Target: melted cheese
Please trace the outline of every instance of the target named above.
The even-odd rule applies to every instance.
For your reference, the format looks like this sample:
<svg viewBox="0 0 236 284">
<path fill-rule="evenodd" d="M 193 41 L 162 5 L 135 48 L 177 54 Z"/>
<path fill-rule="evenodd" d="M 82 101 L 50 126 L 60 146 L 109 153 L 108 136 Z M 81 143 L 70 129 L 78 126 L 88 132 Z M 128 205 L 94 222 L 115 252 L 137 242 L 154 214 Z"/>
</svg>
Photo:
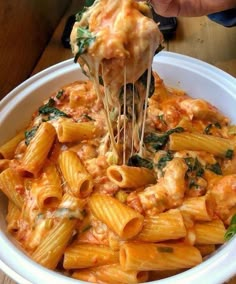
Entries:
<svg viewBox="0 0 236 284">
<path fill-rule="evenodd" d="M 82 68 L 93 82 L 99 99 L 103 101 L 105 116 L 110 136 L 111 144 L 114 154 L 118 157 L 119 148 L 118 144 L 123 142 L 123 163 L 127 162 L 126 152 L 133 153 L 139 151 L 142 155 L 142 148 L 147 105 L 147 100 L 149 89 L 152 60 L 155 52 L 162 41 L 162 35 L 159 30 L 157 24 L 151 19 L 151 10 L 145 2 L 137 2 L 133 0 L 97 0 L 92 7 L 88 8 L 83 15 L 80 21 L 75 23 L 71 35 L 71 43 L 73 52 L 75 56 L 79 52 L 78 37 L 78 29 L 88 29 L 94 39 L 83 53 L 78 57 L 78 61 Z M 146 92 L 140 92 L 139 108 L 142 112 L 137 120 L 132 106 L 132 121 L 128 122 L 126 110 L 127 106 L 127 95 L 126 84 L 135 84 L 140 77 L 148 69 L 148 76 Z M 121 102 L 119 98 L 122 86 L 124 87 L 123 102 L 123 115 L 121 112 Z M 99 76 L 103 81 L 105 89 L 103 95 L 100 90 L 99 85 Z M 116 113 L 116 116 L 111 119 L 110 112 Z M 116 131 L 113 126 L 114 122 L 117 123 Z M 134 135 L 135 130 L 142 135 Z M 143 105 L 146 106 L 143 112 Z M 123 137 L 121 142 L 121 132 Z M 132 147 L 127 147 L 128 143 Z"/>
</svg>

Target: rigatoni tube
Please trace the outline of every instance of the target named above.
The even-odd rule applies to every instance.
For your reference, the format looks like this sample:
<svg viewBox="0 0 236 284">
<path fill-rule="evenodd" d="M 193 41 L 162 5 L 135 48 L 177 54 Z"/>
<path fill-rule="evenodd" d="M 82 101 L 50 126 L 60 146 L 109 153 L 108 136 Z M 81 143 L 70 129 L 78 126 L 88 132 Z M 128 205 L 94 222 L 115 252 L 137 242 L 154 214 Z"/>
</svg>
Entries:
<svg viewBox="0 0 236 284">
<path fill-rule="evenodd" d="M 142 230 L 136 239 L 141 241 L 154 242 L 158 242 L 166 240 L 177 239 L 182 238 L 186 236 L 186 230 L 183 219 L 182 215 L 178 209 L 172 209 L 162 213 L 152 216 L 148 216 L 144 218 L 144 225 Z"/>
<path fill-rule="evenodd" d="M 192 246 L 183 244 L 171 244 L 167 243 L 163 244 L 147 243 L 132 243 L 127 242 L 122 245 L 120 249 L 120 263 L 123 269 L 128 270 L 134 270 L 138 269 L 142 271 L 157 270 L 169 270 L 176 269 L 189 268 L 197 265 L 202 262 L 202 257 L 198 249 Z"/>
<path fill-rule="evenodd" d="M 224 241 L 224 236 L 226 232 L 226 230 L 223 223 L 220 219 L 218 219 L 208 222 L 203 222 L 195 223 L 194 230 L 195 230 L 196 238 L 196 244 L 223 244 L 225 240 Z"/>
<path fill-rule="evenodd" d="M 21 131 L 15 136 L 4 144 L 0 146 L 0 158 L 2 157 L 6 159 L 11 159 L 15 156 L 14 155 L 16 148 L 21 141 L 25 139 L 24 131 Z"/>
<path fill-rule="evenodd" d="M 92 138 L 96 137 L 96 127 L 94 123 L 88 122 L 76 122 L 69 120 L 63 120 L 58 124 L 57 133 L 57 134 L 59 142 L 76 142 L 84 140 L 92 139 Z"/>
<path fill-rule="evenodd" d="M 185 198 L 184 201 L 180 207 L 179 207 L 182 214 L 191 216 L 194 220 L 201 221 L 208 221 L 212 220 L 214 212 L 215 205 L 215 201 L 212 195 L 213 194 L 206 194 L 206 195 L 198 197 L 193 197 Z"/>
<path fill-rule="evenodd" d="M 40 178 L 33 182 L 32 183 L 32 187 L 31 189 L 32 195 L 36 197 L 36 200 L 39 208 L 54 207 L 58 205 L 62 198 L 62 193 L 61 182 L 58 171 L 57 170 L 54 164 L 48 161 L 47 161 L 44 168 Z"/>
<path fill-rule="evenodd" d="M 143 283 L 147 281 L 148 279 L 148 272 L 146 271 L 130 270 L 127 271 L 123 270 L 120 264 L 112 264 L 110 265 L 106 265 L 88 269 L 83 269 L 75 271 L 72 275 L 72 277 L 77 279 L 89 281 L 92 280 L 92 276 L 95 277 L 97 281 L 104 281 L 106 283 L 110 283 L 112 284 L 117 283 L 121 283 L 121 279 L 123 284 L 128 284 Z"/>
<path fill-rule="evenodd" d="M 65 218 L 60 221 L 55 225 L 33 253 L 32 258 L 38 263 L 50 269 L 55 269 L 63 254 L 67 246 L 70 239 L 71 239 L 72 235 L 76 222 L 76 220 L 72 220 Z"/>
<path fill-rule="evenodd" d="M 110 166 L 107 170 L 107 174 L 108 178 L 120 187 L 123 188 L 137 188 L 145 185 L 152 184 L 156 182 L 156 179 L 153 173 L 153 172 L 146 168 L 134 167 L 124 165 L 118 166 L 120 165 L 112 165 L 114 166 Z"/>
<path fill-rule="evenodd" d="M 198 151 L 205 151 L 217 156 L 224 158 L 226 155 L 228 150 L 233 150 L 234 146 L 232 141 L 224 138 L 218 137 L 211 135 L 202 134 L 194 133 L 188 133 L 185 132 L 181 133 L 174 133 L 170 135 L 170 138 L 169 149 L 175 151 L 187 150 Z"/>
<path fill-rule="evenodd" d="M 40 125 L 34 137 L 30 142 L 30 143 L 27 148 L 24 156 L 22 160 L 22 169 L 26 172 L 33 174 L 34 176 L 38 176 L 37 175 L 43 166 L 56 136 L 56 132 L 54 128 L 50 123 L 46 122 L 45 122 Z"/>
<path fill-rule="evenodd" d="M 141 230 L 143 225 L 143 221 L 144 217 L 133 209 L 132 209 L 115 198 L 105 195 L 96 193 L 91 196 L 88 203 L 90 209 L 94 216 L 100 220 L 104 223 L 119 236 L 124 239 L 128 239 L 133 237 L 138 234 Z"/>
<path fill-rule="evenodd" d="M 93 185 L 92 178 L 85 168 L 77 154 L 72 151 L 68 150 L 62 152 L 59 157 L 59 164 L 60 168 L 65 180 L 68 184 L 70 188 L 72 194 L 76 197 L 82 198 L 86 198 L 91 192 L 93 188 Z"/>
<path fill-rule="evenodd" d="M 68 247 L 65 251 L 64 256 L 63 267 L 66 269 L 75 269 L 93 267 L 107 264 L 118 263 L 119 261 L 119 253 L 106 246 L 102 245 L 90 244 L 72 244 L 72 245 Z"/>
<path fill-rule="evenodd" d="M 24 181 L 20 174 L 13 169 L 11 168 L 7 168 L 7 169 L 3 171 L 0 175 L 0 189 L 8 198 L 11 202 L 13 202 L 18 209 L 21 209 L 24 201 L 23 197 L 24 189 Z"/>
</svg>

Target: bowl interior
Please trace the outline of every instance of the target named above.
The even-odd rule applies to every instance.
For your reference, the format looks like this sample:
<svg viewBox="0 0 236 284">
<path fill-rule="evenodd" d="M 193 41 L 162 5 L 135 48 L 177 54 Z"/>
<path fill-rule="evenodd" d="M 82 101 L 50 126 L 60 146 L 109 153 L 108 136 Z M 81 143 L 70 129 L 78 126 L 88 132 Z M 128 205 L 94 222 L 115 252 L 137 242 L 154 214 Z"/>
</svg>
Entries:
<svg viewBox="0 0 236 284">
<path fill-rule="evenodd" d="M 154 58 L 153 68 L 160 76 L 168 86 L 183 89 L 191 96 L 195 98 L 204 98 L 221 110 L 226 115 L 231 118 L 232 122 L 236 123 L 236 80 L 232 77 L 224 72 L 198 60 L 168 52 L 162 52 Z M 51 93 L 57 90 L 64 85 L 85 78 L 78 65 L 74 64 L 72 60 L 68 60 L 43 71 L 28 80 L 15 89 L 5 98 L 0 103 L 0 145 L 13 136 L 19 130 L 26 126 L 30 119 L 33 113 L 43 101 L 49 97 Z M 49 283 L 49 278 L 56 283 L 86 283 L 81 281 L 77 281 L 63 277 L 58 274 L 49 271 L 35 264 L 16 249 L 12 239 L 6 232 L 6 224 L 5 220 L 6 212 L 6 199 L 0 191 L 0 247 L 5 247 L 5 250 L 0 249 L 0 259 L 7 265 L 20 274 L 26 279 L 35 283 Z M 223 274 L 218 271 L 216 266 L 216 260 L 214 256 L 208 261 L 208 270 L 211 264 L 215 272 L 215 283 L 220 283 L 232 276 L 232 270 L 236 271 L 236 265 L 230 268 Z M 207 269 L 204 263 L 197 268 L 194 268 L 187 272 L 182 274 L 191 279 L 191 283 L 199 283 L 197 278 L 192 276 L 192 271 L 199 272 L 203 276 Z M 236 246 L 236 238 L 216 254 L 224 255 L 226 251 L 229 254 L 228 250 Z M 181 275 L 173 277 L 173 283 L 182 283 L 183 279 Z M 23 264 L 20 268 L 18 264 L 17 259 Z M 165 279 L 157 283 L 167 283 Z M 169 278 L 168 283 L 172 283 Z M 14 279 L 14 275 L 11 275 Z M 38 280 L 35 280 L 36 276 Z"/>
</svg>

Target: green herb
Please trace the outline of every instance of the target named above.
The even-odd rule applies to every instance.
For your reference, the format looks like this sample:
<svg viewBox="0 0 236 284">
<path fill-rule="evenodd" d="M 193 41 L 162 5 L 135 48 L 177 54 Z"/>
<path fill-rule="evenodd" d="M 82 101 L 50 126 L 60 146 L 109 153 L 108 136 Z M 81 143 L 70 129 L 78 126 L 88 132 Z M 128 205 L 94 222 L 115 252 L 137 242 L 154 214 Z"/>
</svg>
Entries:
<svg viewBox="0 0 236 284">
<path fill-rule="evenodd" d="M 159 150 L 167 144 L 169 137 L 172 133 L 179 133 L 184 131 L 185 130 L 181 127 L 177 127 L 169 130 L 163 134 L 150 133 L 145 137 L 144 141 L 145 143 L 149 143 L 153 149 L 157 150 L 155 151 Z"/>
<path fill-rule="evenodd" d="M 148 160 L 143 158 L 136 154 L 136 155 L 131 156 L 128 161 L 128 166 L 139 167 L 144 167 L 149 169 L 153 169 L 153 164 L 152 162 Z"/>
<path fill-rule="evenodd" d="M 75 20 L 78 22 L 81 20 L 84 13 L 87 9 L 85 6 L 84 8 L 75 15 Z"/>
<path fill-rule="evenodd" d="M 87 7 L 92 6 L 95 1 L 96 0 L 85 0 L 85 4 Z"/>
<path fill-rule="evenodd" d="M 216 164 L 210 164 L 206 166 L 206 170 L 207 169 L 213 172 L 218 175 L 222 175 L 222 170 L 219 163 L 214 163 Z"/>
<path fill-rule="evenodd" d="M 235 213 L 231 220 L 230 224 L 226 232 L 224 237 L 226 241 L 228 241 L 233 237 L 236 235 L 236 215 Z"/>
<path fill-rule="evenodd" d="M 213 124 L 212 123 L 207 126 L 204 131 L 205 134 L 210 134 L 211 129 L 214 127 L 219 128 L 217 129 L 221 129 L 222 128 L 220 124 L 220 123 L 217 122 Z"/>
<path fill-rule="evenodd" d="M 225 157 L 228 159 L 232 159 L 233 157 L 234 151 L 232 149 L 228 149 L 226 152 Z"/>
<path fill-rule="evenodd" d="M 157 168 L 160 170 L 164 170 L 162 169 L 166 166 L 167 162 L 172 160 L 173 159 L 173 155 L 172 152 L 168 151 L 166 155 L 160 158 L 157 164 Z"/>
<path fill-rule="evenodd" d="M 54 119 L 52 118 L 63 116 L 63 117 L 67 117 L 69 116 L 65 113 L 54 107 L 55 103 L 55 100 L 51 98 L 50 98 L 48 102 L 49 103 L 47 103 L 39 108 L 39 113 L 45 115 L 49 115 L 48 119 Z"/>
<path fill-rule="evenodd" d="M 25 131 L 25 144 L 28 146 L 30 142 L 35 135 L 39 127 L 40 126 L 35 126 L 37 127 L 33 127 L 32 129 Z"/>
<path fill-rule="evenodd" d="M 157 116 L 157 117 L 163 124 L 167 125 L 166 121 L 164 119 L 164 114 L 160 115 Z"/>
<path fill-rule="evenodd" d="M 103 86 L 104 86 L 104 84 L 102 76 L 99 76 L 99 84 Z"/>
<path fill-rule="evenodd" d="M 187 157 L 188 158 L 184 158 L 186 165 L 187 163 L 188 168 L 188 172 L 195 172 L 196 174 L 196 176 L 200 177 L 202 176 L 204 172 L 204 168 L 203 167 L 197 158 Z"/>
<path fill-rule="evenodd" d="M 188 167 L 188 171 L 194 171 L 195 159 L 191 157 L 186 157 L 185 159 L 184 157 L 185 163 L 186 163 Z"/>
<path fill-rule="evenodd" d="M 94 121 L 94 119 L 87 114 L 83 114 L 83 117 L 91 121 Z"/>
<path fill-rule="evenodd" d="M 167 247 L 157 247 L 157 250 L 162 253 L 173 253 L 174 251 L 175 250 L 171 247 L 165 246 Z"/>
<path fill-rule="evenodd" d="M 56 97 L 57 99 L 61 99 L 62 95 L 63 97 L 64 92 L 63 88 L 61 91 L 60 89 L 57 93 Z"/>
<path fill-rule="evenodd" d="M 55 106 L 56 102 L 53 98 L 49 98 L 48 102 L 42 107 L 51 107 Z"/>
<path fill-rule="evenodd" d="M 77 30 L 77 41 L 78 51 L 76 55 L 75 54 L 74 62 L 78 62 L 77 61 L 80 55 L 86 52 L 88 48 L 95 40 L 95 36 L 93 36 L 91 32 L 87 29 L 89 28 L 82 27 L 78 27 Z"/>
<path fill-rule="evenodd" d="M 83 233 L 87 231 L 91 228 L 92 228 L 92 225 L 88 224 L 90 225 L 85 226 L 81 231 L 81 233 Z"/>
<path fill-rule="evenodd" d="M 199 189 L 199 186 L 194 179 L 191 179 L 189 182 L 189 189 L 192 189 L 193 187 L 197 189 L 198 187 Z"/>
</svg>

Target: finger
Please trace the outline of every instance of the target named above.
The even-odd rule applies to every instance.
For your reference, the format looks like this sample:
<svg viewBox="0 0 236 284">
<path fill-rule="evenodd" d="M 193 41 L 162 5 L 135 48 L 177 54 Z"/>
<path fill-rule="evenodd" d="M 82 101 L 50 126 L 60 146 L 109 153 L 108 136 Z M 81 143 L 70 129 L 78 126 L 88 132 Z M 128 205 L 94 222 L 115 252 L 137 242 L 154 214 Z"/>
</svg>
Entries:
<svg viewBox="0 0 236 284">
<path fill-rule="evenodd" d="M 156 13 L 160 15 L 168 17 L 177 16 L 179 12 L 179 8 L 178 1 L 174 0 L 151 0 L 151 3 Z"/>
</svg>

